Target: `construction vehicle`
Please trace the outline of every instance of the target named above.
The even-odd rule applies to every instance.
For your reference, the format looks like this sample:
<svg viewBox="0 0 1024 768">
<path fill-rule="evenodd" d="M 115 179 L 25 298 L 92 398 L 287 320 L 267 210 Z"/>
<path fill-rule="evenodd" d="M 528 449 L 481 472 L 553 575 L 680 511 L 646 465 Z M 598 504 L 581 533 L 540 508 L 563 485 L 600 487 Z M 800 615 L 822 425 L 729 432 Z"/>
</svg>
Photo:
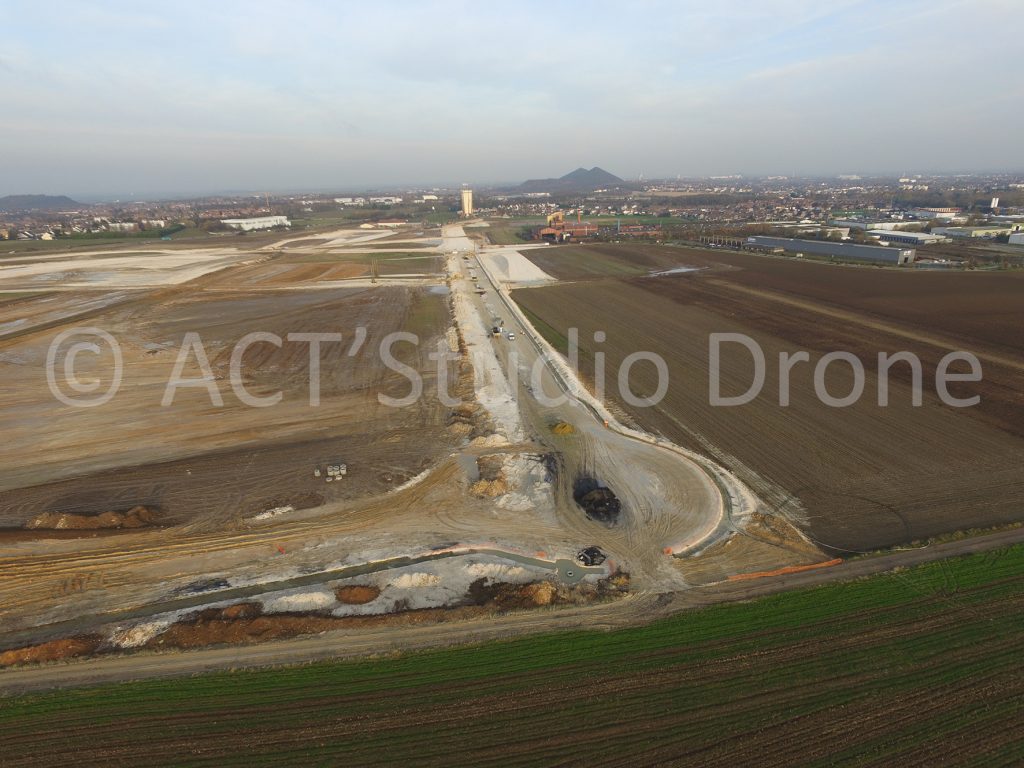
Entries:
<svg viewBox="0 0 1024 768">
<path fill-rule="evenodd" d="M 577 554 L 576 559 L 585 566 L 599 566 L 605 562 L 606 556 L 600 548 L 596 546 L 590 546 L 582 550 Z"/>
</svg>

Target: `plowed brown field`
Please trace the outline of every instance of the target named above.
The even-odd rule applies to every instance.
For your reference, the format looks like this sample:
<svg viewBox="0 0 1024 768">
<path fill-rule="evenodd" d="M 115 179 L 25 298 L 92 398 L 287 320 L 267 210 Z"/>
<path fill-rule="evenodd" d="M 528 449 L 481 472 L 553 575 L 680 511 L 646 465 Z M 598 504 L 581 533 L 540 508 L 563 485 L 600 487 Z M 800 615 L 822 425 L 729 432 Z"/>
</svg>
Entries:
<svg viewBox="0 0 1024 768">
<path fill-rule="evenodd" d="M 34 332 L 0 343 L 0 369 L 5 385 L 0 395 L 0 431 L 6 438 L 0 449 L 0 528 L 17 528 L 44 511 L 94 514 L 143 504 L 160 510 L 164 526 L 192 522 L 203 528 L 219 527 L 279 506 L 300 508 L 383 493 L 417 474 L 439 457 L 448 444 L 447 411 L 431 396 L 407 408 L 388 408 L 378 402 L 378 392 L 398 397 L 408 392 L 408 380 L 383 366 L 378 348 L 386 335 L 403 329 L 420 335 L 421 345 L 397 344 L 393 351 L 406 363 L 423 372 L 429 396 L 437 366 L 426 357 L 449 324 L 445 297 L 421 288 L 388 287 L 269 292 L 189 287 L 141 297 L 94 312 L 89 321 L 113 334 L 123 350 L 125 369 L 123 387 L 106 408 L 73 409 L 59 404 L 48 390 L 43 362 L 55 329 Z M 253 331 L 272 332 L 284 338 L 290 333 L 326 332 L 343 334 L 342 342 L 322 345 L 319 406 L 309 406 L 310 352 L 306 343 L 256 344 L 246 352 L 241 370 L 247 389 L 257 395 L 284 393 L 278 406 L 247 408 L 228 386 L 232 350 L 236 341 Z M 160 405 L 185 333 L 199 332 L 225 403 L 215 408 L 206 390 L 180 389 L 169 408 Z M 344 482 L 328 483 L 312 474 L 314 466 L 345 461 L 351 469 Z M 95 363 L 98 376 L 110 370 L 109 354 Z M 357 327 L 366 328 L 366 341 L 357 349 L 353 347 Z M 184 375 L 198 375 L 191 366 Z"/>
<path fill-rule="evenodd" d="M 545 271 L 580 282 L 516 291 L 515 298 L 540 321 L 540 329 L 559 344 L 570 326 L 580 328 L 583 373 L 592 376 L 594 351 L 606 353 L 609 395 L 643 426 L 717 458 L 753 485 L 767 501 L 804 520 L 813 538 L 836 550 L 859 550 L 894 544 L 957 529 L 1008 522 L 1024 517 L 1024 363 L 1020 330 L 1024 325 L 1024 275 L 1016 273 L 941 274 L 813 264 L 752 255 L 665 247 L 605 246 L 527 251 Z M 709 334 L 739 331 L 758 341 L 769 364 L 762 394 L 746 406 L 709 406 Z M 618 398 L 615 375 L 624 356 L 639 350 L 655 351 L 667 361 L 671 381 L 664 401 L 652 408 L 631 407 Z M 858 356 L 867 370 L 865 394 L 850 408 L 828 407 L 814 395 L 813 368 L 822 355 L 843 350 Z M 944 354 L 957 350 L 971 351 L 982 361 L 984 381 L 952 384 L 954 396 L 981 395 L 979 406 L 957 409 L 940 403 L 934 387 L 934 367 Z M 923 361 L 924 405 L 911 406 L 910 367 L 901 363 L 890 371 L 890 406 L 877 405 L 877 353 L 913 352 Z M 753 380 L 751 355 L 733 344 L 722 349 L 722 393 L 741 394 Z M 643 269 L 670 264 L 702 267 L 702 271 L 662 277 L 599 277 L 592 267 L 616 261 Z M 807 350 L 811 360 L 792 369 L 790 406 L 779 406 L 779 353 Z M 827 368 L 826 387 L 836 397 L 849 393 L 852 381 L 849 367 L 839 362 Z M 640 362 L 632 371 L 633 390 L 641 396 L 655 389 L 654 367 Z M 591 341 L 598 330 L 608 333 L 603 345 Z M 601 274 L 622 274 L 622 269 L 601 266 Z M 596 258 L 588 267 L 584 259 L 592 250 Z"/>
</svg>

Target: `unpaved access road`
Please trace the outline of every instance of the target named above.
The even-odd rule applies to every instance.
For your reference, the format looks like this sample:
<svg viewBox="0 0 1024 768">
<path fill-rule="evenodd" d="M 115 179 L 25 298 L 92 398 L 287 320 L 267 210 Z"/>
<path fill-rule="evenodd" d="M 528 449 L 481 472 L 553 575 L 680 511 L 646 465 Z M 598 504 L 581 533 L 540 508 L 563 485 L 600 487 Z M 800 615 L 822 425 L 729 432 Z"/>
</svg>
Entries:
<svg viewBox="0 0 1024 768">
<path fill-rule="evenodd" d="M 444 228 L 446 250 L 458 254 L 452 261 L 453 289 L 469 295 L 488 328 L 497 316 L 505 322 L 501 335 L 490 338 L 524 416 L 537 434 L 548 432 L 551 424 L 561 421 L 572 426 L 572 434 L 555 440 L 562 462 L 556 498 L 560 526 L 597 545 L 629 569 L 636 587 L 664 592 L 688 586 L 671 558 L 732 529 L 727 508 L 736 503 L 752 506 L 757 502 L 733 479 L 722 473 L 713 478 L 710 468 L 673 446 L 656 444 L 650 437 L 625 427 L 582 387 L 575 375 L 526 321 L 501 280 L 502 274 L 514 283 L 521 278 L 511 259 L 520 255 L 507 248 L 492 249 L 500 256 L 480 252 L 459 226 Z M 619 523 L 611 527 L 586 518 L 572 499 L 572 486 L 580 477 L 591 477 L 612 489 L 624 504 Z M 482 277 L 483 296 L 472 288 L 470 274 Z M 491 270 L 495 262 L 506 266 L 497 276 Z M 507 338 L 510 331 L 517 334 L 515 341 Z M 460 258 L 472 252 L 472 261 Z M 538 270 L 531 279 L 545 276 Z"/>
<path fill-rule="evenodd" d="M 395 629 L 356 629 L 242 647 L 220 647 L 184 652 L 159 653 L 145 652 L 0 671 L 0 695 L 11 695 L 57 688 L 68 688 L 148 678 L 164 678 L 230 669 L 247 669 L 437 647 L 470 644 L 556 630 L 580 630 L 603 631 L 655 620 L 681 611 L 718 603 L 745 600 L 765 595 L 837 581 L 846 581 L 949 557 L 993 550 L 1024 541 L 1024 527 L 976 537 L 846 562 L 839 566 L 747 581 L 728 581 L 697 590 L 658 594 L 650 593 L 634 594 L 616 602 L 571 608 L 542 609 L 452 623 Z"/>
</svg>

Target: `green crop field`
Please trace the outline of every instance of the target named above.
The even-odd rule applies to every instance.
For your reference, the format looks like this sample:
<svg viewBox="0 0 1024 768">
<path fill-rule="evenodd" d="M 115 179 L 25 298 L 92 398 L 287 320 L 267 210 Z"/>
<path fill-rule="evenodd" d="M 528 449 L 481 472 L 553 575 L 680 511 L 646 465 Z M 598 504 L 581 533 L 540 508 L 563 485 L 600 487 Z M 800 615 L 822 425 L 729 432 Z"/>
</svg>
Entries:
<svg viewBox="0 0 1024 768">
<path fill-rule="evenodd" d="M 645 275 L 652 271 L 680 266 L 684 263 L 683 256 L 678 249 L 646 244 L 631 248 L 613 245 L 592 245 L 588 246 L 562 245 L 527 251 L 527 258 L 545 271 L 561 280 L 581 280 L 606 277 L 627 277 Z"/>
<path fill-rule="evenodd" d="M 628 225 L 645 224 L 677 225 L 685 221 L 678 217 L 647 215 L 627 215 L 623 216 L 609 215 L 599 215 L 597 216 L 588 216 L 585 220 L 603 227 L 613 227 L 620 223 L 624 226 Z"/>
<path fill-rule="evenodd" d="M 470 232 L 479 231 L 484 232 L 491 243 L 497 245 L 518 245 L 529 241 L 529 239 L 523 236 L 524 230 L 530 228 L 530 225 L 521 223 L 513 223 L 509 224 L 492 222 L 488 228 L 480 230 L 474 229 L 469 229 Z"/>
<path fill-rule="evenodd" d="M 105 247 L 125 244 L 125 238 L 116 236 L 98 237 L 89 240 L 66 238 L 60 238 L 48 241 L 40 240 L 0 240 L 0 258 L 7 256 L 45 254 L 63 252 L 72 252 L 77 249 L 82 250 L 91 249 L 101 246 Z"/>
<path fill-rule="evenodd" d="M 448 210 L 442 210 L 438 211 L 433 211 L 423 214 L 420 218 L 429 224 L 436 225 L 446 224 L 458 220 L 458 213 Z"/>
<path fill-rule="evenodd" d="M 0 740 L 5 767 L 39 762 L 250 765 L 256 762 L 331 765 L 643 765 L 675 761 L 698 765 L 1019 765 L 1024 758 L 1024 674 L 1019 670 L 1024 631 L 1024 544 L 998 551 L 931 563 L 908 570 L 683 613 L 649 625 L 610 632 L 574 632 L 387 658 L 109 686 L 0 700 Z"/>
</svg>

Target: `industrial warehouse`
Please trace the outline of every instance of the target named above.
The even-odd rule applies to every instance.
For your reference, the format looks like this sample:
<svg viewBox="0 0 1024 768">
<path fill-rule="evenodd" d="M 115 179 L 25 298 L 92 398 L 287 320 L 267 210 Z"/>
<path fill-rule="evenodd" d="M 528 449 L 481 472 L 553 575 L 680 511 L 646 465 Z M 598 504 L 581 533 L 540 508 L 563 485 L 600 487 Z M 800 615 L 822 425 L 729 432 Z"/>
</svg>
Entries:
<svg viewBox="0 0 1024 768">
<path fill-rule="evenodd" d="M 759 250 L 777 250 L 800 255 L 807 254 L 826 256 L 837 259 L 900 265 L 911 264 L 915 259 L 915 249 L 897 248 L 826 241 L 822 240 L 803 240 L 766 236 L 749 236 L 746 241 L 747 248 Z"/>
<path fill-rule="evenodd" d="M 276 227 L 288 227 L 292 224 L 286 216 L 274 215 L 246 218 L 236 218 L 222 219 L 221 223 L 233 229 L 244 231 L 252 231 L 266 229 L 270 229 Z"/>
<path fill-rule="evenodd" d="M 945 242 L 949 242 L 949 238 L 939 234 L 920 232 L 906 232 L 880 229 L 866 231 L 866 235 L 884 244 L 895 244 L 921 246 Z"/>
</svg>

